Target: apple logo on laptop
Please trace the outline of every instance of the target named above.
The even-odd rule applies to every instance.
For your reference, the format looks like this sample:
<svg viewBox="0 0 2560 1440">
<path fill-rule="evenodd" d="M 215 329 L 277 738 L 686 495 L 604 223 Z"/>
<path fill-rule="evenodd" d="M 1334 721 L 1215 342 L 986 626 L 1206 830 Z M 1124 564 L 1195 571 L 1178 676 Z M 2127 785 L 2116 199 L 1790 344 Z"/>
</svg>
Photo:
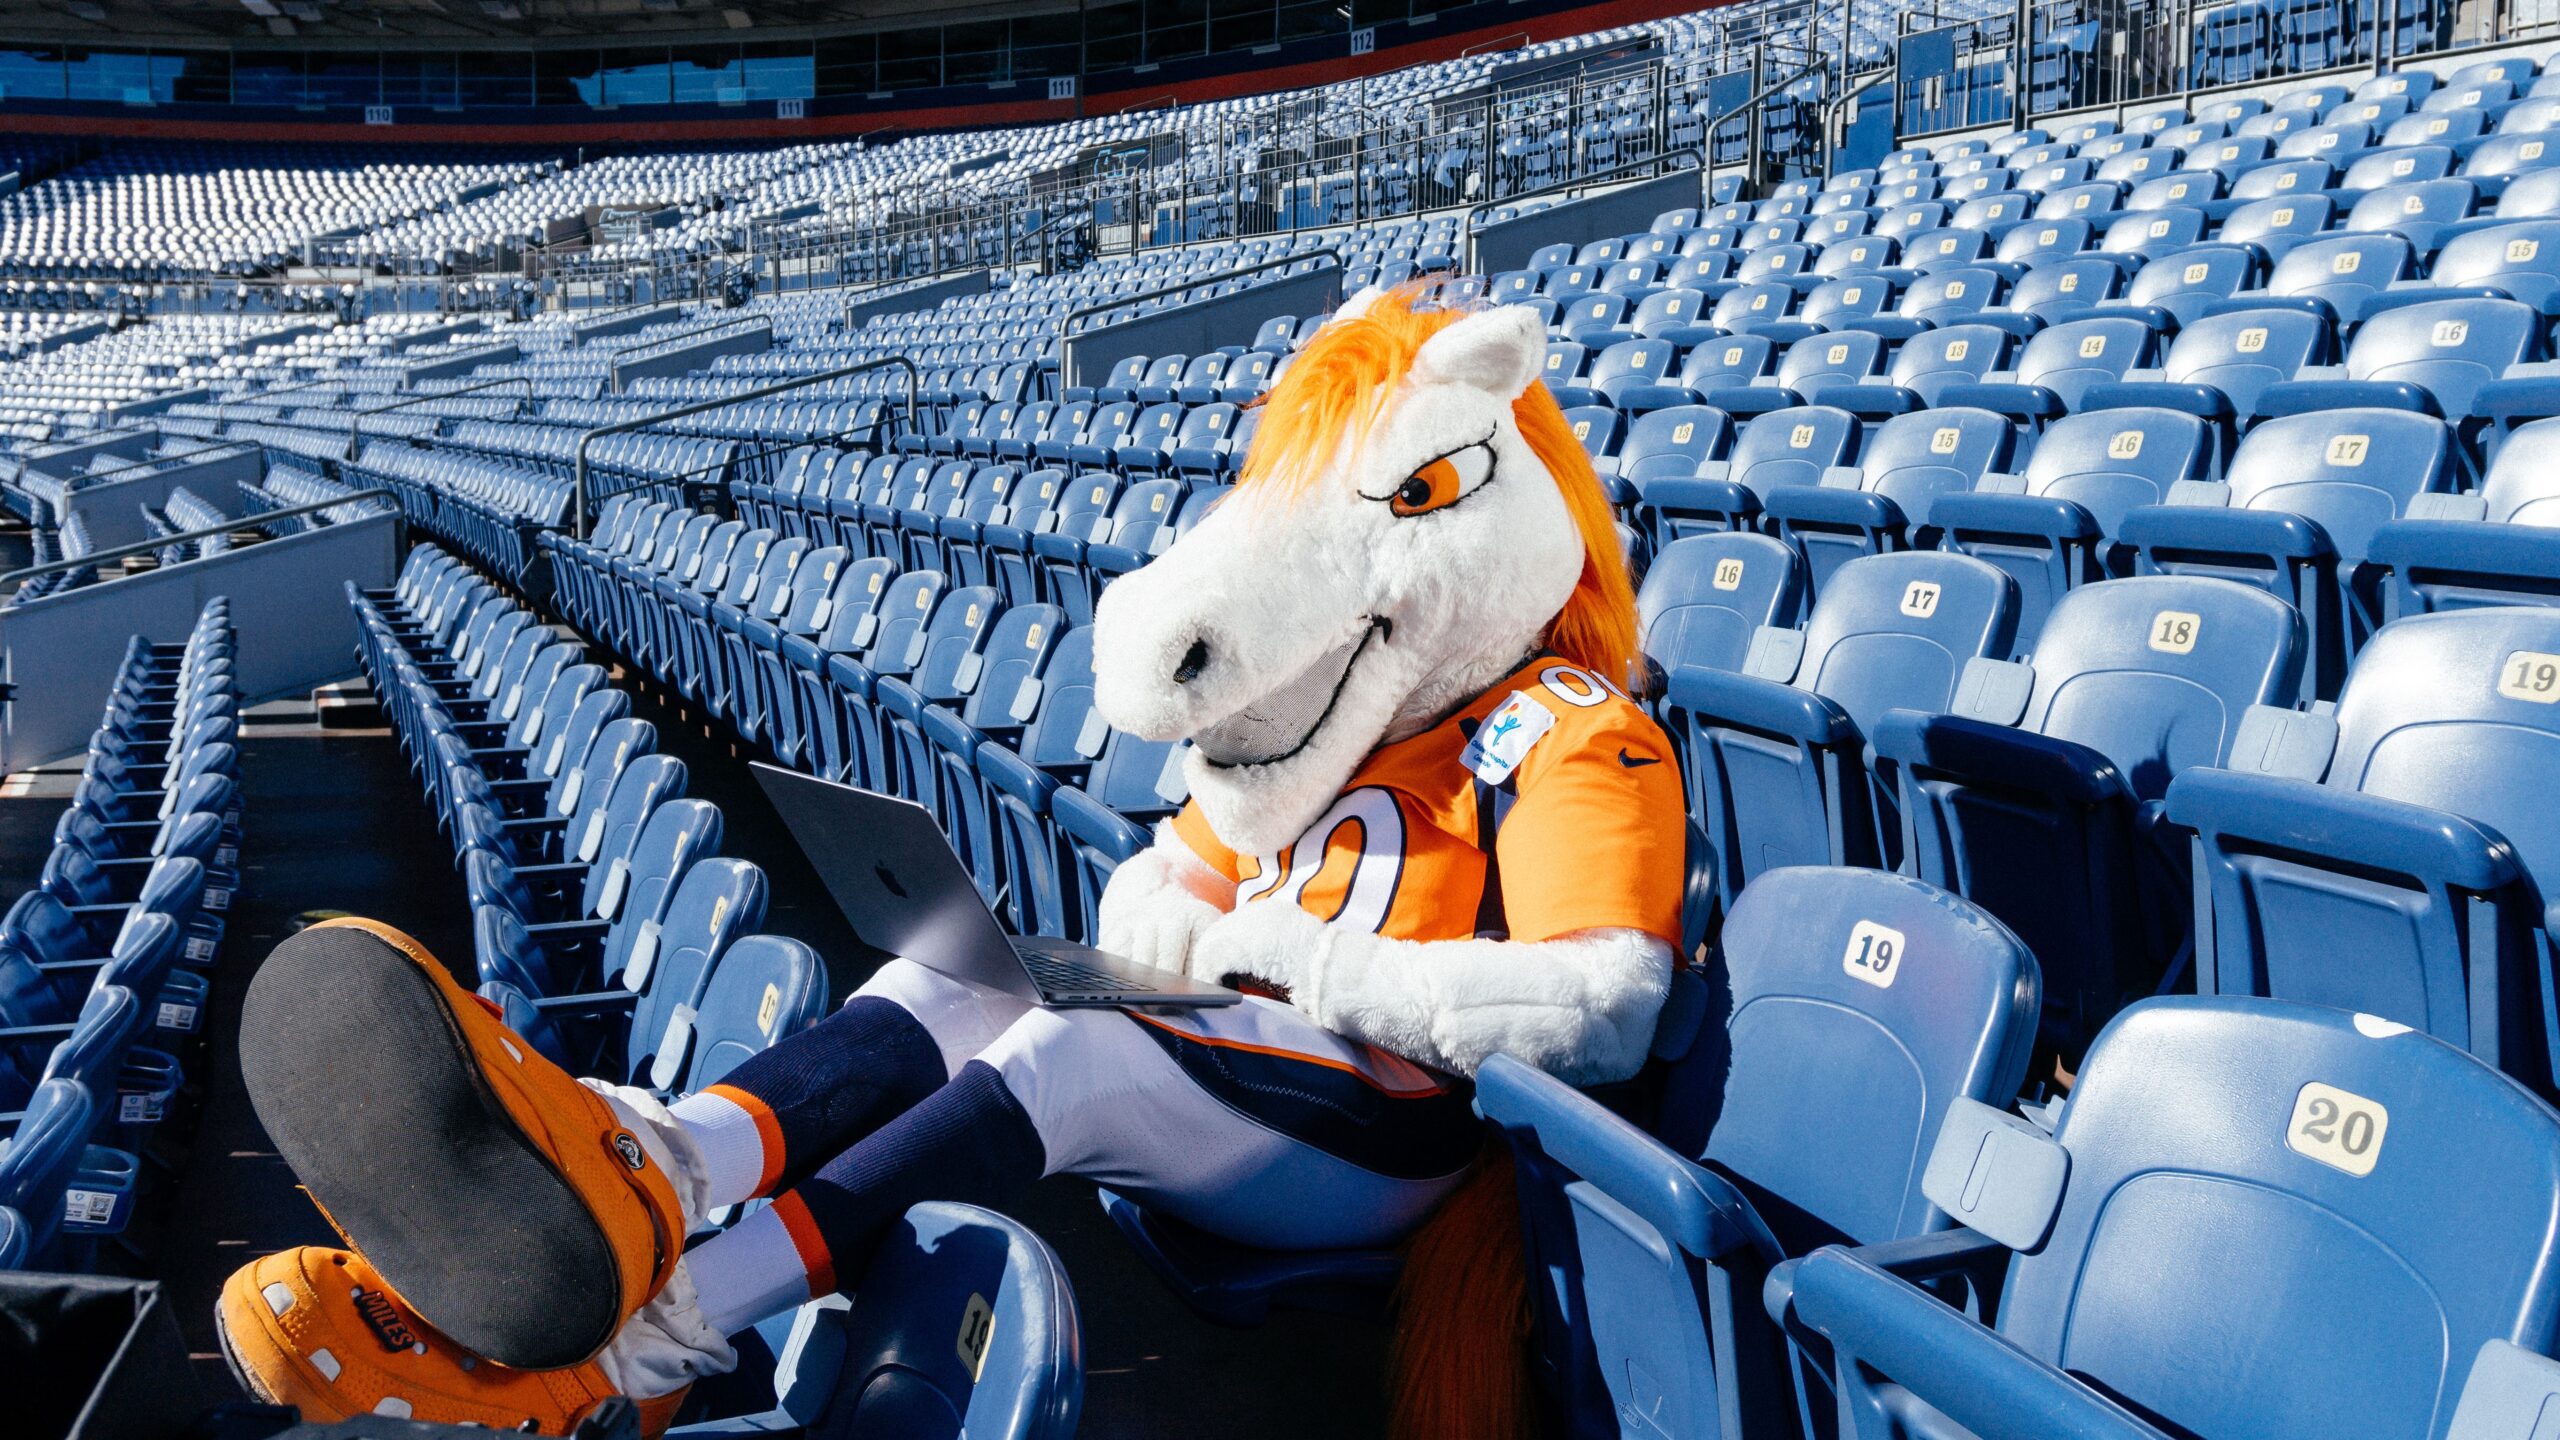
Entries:
<svg viewBox="0 0 2560 1440">
<path fill-rule="evenodd" d="M 889 868 L 884 864 L 875 866 L 875 874 L 889 892 L 901 899 L 909 898 L 908 892 Z"/>
</svg>

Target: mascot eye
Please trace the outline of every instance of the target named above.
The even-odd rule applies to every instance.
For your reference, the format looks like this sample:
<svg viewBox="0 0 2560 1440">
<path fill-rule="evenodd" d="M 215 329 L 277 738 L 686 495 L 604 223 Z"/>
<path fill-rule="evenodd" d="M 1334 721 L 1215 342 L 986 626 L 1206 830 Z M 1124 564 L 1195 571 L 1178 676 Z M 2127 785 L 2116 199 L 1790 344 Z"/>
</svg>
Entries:
<svg viewBox="0 0 2560 1440">
<path fill-rule="evenodd" d="M 1448 506 L 1474 490 L 1490 471 L 1491 459 L 1488 448 L 1479 444 L 1429 462 L 1401 483 L 1388 499 L 1391 512 L 1401 518 L 1425 514 Z"/>
</svg>

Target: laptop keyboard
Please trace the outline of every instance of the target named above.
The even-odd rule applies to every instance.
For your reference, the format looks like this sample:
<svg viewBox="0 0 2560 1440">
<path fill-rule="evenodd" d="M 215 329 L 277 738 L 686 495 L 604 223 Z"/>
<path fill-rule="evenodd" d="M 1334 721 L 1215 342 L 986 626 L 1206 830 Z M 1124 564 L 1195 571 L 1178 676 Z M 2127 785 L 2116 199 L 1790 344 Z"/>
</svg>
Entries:
<svg viewBox="0 0 2560 1440">
<path fill-rule="evenodd" d="M 1156 988 L 1141 981 L 1108 973 L 1075 961 L 1028 950 L 1018 950 L 1017 953 L 1040 988 L 1053 995 L 1110 995 L 1151 991 Z"/>
</svg>

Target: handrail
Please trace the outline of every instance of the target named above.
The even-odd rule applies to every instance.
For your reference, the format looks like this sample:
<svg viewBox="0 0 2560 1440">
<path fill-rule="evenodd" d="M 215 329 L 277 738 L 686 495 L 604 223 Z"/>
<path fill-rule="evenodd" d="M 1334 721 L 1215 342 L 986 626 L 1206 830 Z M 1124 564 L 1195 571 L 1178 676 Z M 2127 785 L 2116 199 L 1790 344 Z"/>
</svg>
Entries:
<svg viewBox="0 0 2560 1440">
<path fill-rule="evenodd" d="M 1524 44 L 1533 38 L 1526 30 L 1469 46 L 1461 51 L 1458 58 L 1469 58 L 1479 53 L 1486 53 L 1513 48 L 1515 43 Z"/>
<path fill-rule="evenodd" d="M 413 396 L 384 405 L 353 412 L 348 441 L 344 454 L 344 459 L 353 460 L 358 456 L 363 421 L 365 417 L 441 399 L 446 399 L 508 384 L 523 384 L 526 389 L 525 403 L 536 399 L 531 376 L 513 375 L 483 380 L 449 390 Z M 520 405 L 517 414 L 523 413 Z"/>
<path fill-rule="evenodd" d="M 910 290 L 919 290 L 947 281 L 951 272 L 939 272 L 935 275 L 920 277 L 899 277 L 853 288 L 843 298 L 837 323 L 843 333 L 850 335 L 854 332 L 850 317 L 853 307 L 877 299 L 891 299 Z M 977 266 L 973 270 L 988 274 L 991 283 L 993 271 L 988 267 Z M 971 272 L 963 270 L 962 277 Z"/>
<path fill-rule="evenodd" d="M 623 346 L 610 348 L 602 352 L 619 361 L 629 351 L 646 349 L 660 345 L 671 344 L 732 325 L 753 322 L 762 322 L 770 332 L 772 325 L 770 316 L 759 314 L 732 316 L 666 336 L 633 341 Z"/>
<path fill-rule="evenodd" d="M 1472 242 L 1478 216 L 1491 208 L 1604 181 L 1627 171 L 1660 165 L 1681 155 L 1695 156 L 1702 177 L 1712 169 L 1711 147 L 1716 129 L 1817 70 L 1828 68 L 1829 58 L 1812 61 L 1709 119 L 1701 128 L 1702 140 L 1695 146 L 1663 149 L 1651 156 L 1604 170 L 1553 182 L 1548 185 L 1481 202 L 1468 211 L 1461 229 Z M 1658 173 L 1671 173 L 1667 168 Z"/>
<path fill-rule="evenodd" d="M 1705 141 L 1698 145 L 1664 149 L 1646 157 L 1621 163 L 1606 169 L 1552 182 L 1535 188 L 1479 202 L 1467 211 L 1460 227 L 1461 234 L 1472 240 L 1480 216 L 1500 206 L 1603 183 L 1626 176 L 1634 171 L 1651 171 L 1658 175 L 1689 169 L 1705 170 L 1707 159 Z M 1693 157 L 1698 163 L 1694 166 L 1675 166 L 1667 163 L 1684 156 Z"/>
<path fill-rule="evenodd" d="M 130 470 L 181 459 L 213 450 L 225 450 L 243 448 L 263 448 L 258 441 L 242 439 L 223 439 L 174 453 L 149 456 L 103 470 L 93 470 L 68 478 L 75 489 L 80 483 L 100 479 Z"/>
<path fill-rule="evenodd" d="M 276 395 L 288 394 L 331 385 L 343 386 L 344 378 L 335 376 L 324 376 L 290 385 L 250 393 L 223 403 L 230 404 L 244 404 L 261 402 Z"/>
<path fill-rule="evenodd" d="M 100 563 L 262 525 L 270 521 L 333 508 L 378 496 L 392 501 L 392 508 L 381 513 L 396 517 L 400 515 L 398 492 L 389 487 L 373 487 L 337 497 L 231 519 L 224 524 L 174 535 L 156 537 L 101 551 L 0 574 L 0 588 L 10 588 L 9 581 L 21 582 L 48 574 L 94 566 Z"/>
<path fill-rule="evenodd" d="M 605 436 L 646 428 L 651 425 L 895 365 L 907 371 L 908 391 L 904 408 L 909 430 L 916 430 L 916 404 L 922 375 L 916 364 L 906 356 L 893 354 L 708 400 L 700 401 L 643 417 L 593 428 L 581 434 L 575 449 L 571 538 L 585 539 L 588 532 L 588 450 L 593 442 Z"/>
<path fill-rule="evenodd" d="M 1294 264 L 1320 256 L 1330 256 L 1338 269 L 1343 267 L 1342 255 L 1336 246 L 1321 246 L 1127 296 L 1119 297 L 1072 311 L 1062 320 L 1059 333 L 1062 341 L 1074 337 L 1077 322 L 1088 316 L 1181 293 L 1208 285 Z"/>
</svg>

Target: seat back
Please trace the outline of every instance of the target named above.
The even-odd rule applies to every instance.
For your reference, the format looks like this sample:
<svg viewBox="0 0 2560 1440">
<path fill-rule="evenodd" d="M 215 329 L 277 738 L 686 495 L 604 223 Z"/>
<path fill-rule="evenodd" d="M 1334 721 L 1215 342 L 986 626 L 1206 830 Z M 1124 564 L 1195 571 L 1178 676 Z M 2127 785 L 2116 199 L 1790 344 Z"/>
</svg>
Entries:
<svg viewBox="0 0 2560 1440">
<path fill-rule="evenodd" d="M 1677 539 L 1656 554 L 1637 597 L 1640 642 L 1643 655 L 1663 673 L 1687 666 L 1741 670 L 1754 635 L 1761 626 L 1796 627 L 1805 597 L 1801 563 L 1794 549 L 1772 537 L 1741 532 L 1721 532 Z"/>
<path fill-rule="evenodd" d="M 2533 606 L 2408 617 L 2383 627 L 2360 655 L 2337 708 L 2338 740 L 2325 783 L 2337 788 L 2425 805 L 2484 823 L 2510 843 L 2547 893 L 2560 887 L 2560 815 L 2548 802 L 2543 777 L 2560 773 L 2560 709 L 2548 701 L 2560 688 L 2545 657 L 2560 653 L 2560 614 Z"/>
<path fill-rule="evenodd" d="M 2560 1117 L 2508 1080 L 2445 1044 L 2358 1013 L 2240 998 L 2173 997 L 2135 1006 L 2092 1047 L 2056 1128 L 2070 1171 L 2046 1242 L 2010 1262 L 1997 1323 L 2003 1337 L 2177 1433 L 2303 1440 L 2353 1433 L 2443 1437 L 2475 1356 L 2493 1338 L 2547 1354 L 2560 1316 L 2560 1243 L 2550 1219 L 2560 1207 Z M 2192 1339 L 2208 1330 L 2223 1341 L 2215 1364 L 2197 1364 Z"/>
<path fill-rule="evenodd" d="M 1792 1431 L 1784 1348 L 1753 1299 L 1768 1262 L 1837 1241 L 1876 1242 L 1947 1228 L 1949 1220 L 1919 1189 L 1932 1137 L 1958 1099 L 2004 1104 L 2024 1075 L 2035 1030 L 2039 981 L 2034 957 L 1996 921 L 1932 886 L 1881 871 L 1790 866 L 1765 872 L 1735 899 L 1720 942 L 1732 1007 L 1724 1026 L 1709 1023 L 1663 1071 L 1659 1158 L 1628 1164 L 1622 1123 L 1593 1106 L 1559 1115 L 1546 1081 L 1505 1055 L 1480 1076 L 1481 1104 L 1517 1141 L 1540 1351 L 1581 1433 L 1614 1433 L 1618 1414 L 1638 1408 L 1655 1434 L 1724 1435 L 1737 1415 Z M 1688 1232 L 1656 1227 L 1669 1206 L 1693 1206 L 1702 1223 Z"/>
<path fill-rule="evenodd" d="M 2405 411 L 2354 408 L 2272 418 L 2255 427 L 2234 455 L 2227 473 L 2231 505 L 2241 509 L 2287 511 L 2319 522 L 2345 563 L 2362 561 L 2377 527 L 2404 512 L 2413 495 L 2448 488 L 2454 483 L 2451 433 L 2441 420 Z"/>
<path fill-rule="evenodd" d="M 1824 470 L 1847 463 L 1859 434 L 1859 421 L 1848 412 L 1831 406 L 1805 405 L 1767 412 L 1743 427 L 1731 453 L 1730 478 L 1736 484 L 1761 497 L 1779 486 L 1819 484 Z"/>
<path fill-rule="evenodd" d="M 600 866 L 601 879 L 595 882 L 596 902 L 590 913 L 611 923 L 602 951 L 597 981 L 602 984 L 637 988 L 626 973 L 636 948 L 646 948 L 653 965 L 655 940 L 641 941 L 648 927 L 662 927 L 677 884 L 696 863 L 718 854 L 725 823 L 720 809 L 709 801 L 679 797 L 658 805 L 627 853 Z"/>
<path fill-rule="evenodd" d="M 2285 705 L 2296 696 L 2309 645 L 2303 621 L 2292 607 L 2261 590 L 2211 578 L 2158 575 L 2109 580 L 2072 591 L 2055 605 L 2035 645 L 2033 682 L 2021 727 L 2089 747 L 2113 761 L 2134 796 L 2151 801 L 2164 794 L 2170 779 L 2188 768 L 2224 764 L 2242 714 L 2252 705 Z"/>
<path fill-rule="evenodd" d="M 2477 390 L 2516 362 L 2541 354 L 2541 317 L 2530 307 L 2514 301 L 2490 299 L 2446 299 L 2386 310 L 2367 321 L 2348 350 L 2347 370 L 2354 380 L 2405 383 L 2425 391 L 2448 417 L 2468 414 Z"/>
<path fill-rule="evenodd" d="M 1028 722 L 1018 748 L 1022 758 L 1037 767 L 1073 765 L 1084 760 L 1076 746 L 1093 710 L 1093 629 L 1088 625 L 1069 628 L 1058 636 L 1051 654 L 1036 678 L 1016 685 L 1014 694 L 1003 701 L 1017 717 L 1028 711 Z"/>
<path fill-rule="evenodd" d="M 816 1023 L 826 1011 L 826 970 L 813 949 L 798 940 L 776 935 L 743 935 L 721 953 L 702 989 L 696 1009 L 695 1042 L 679 1089 L 693 1094 L 721 1079 L 741 1061 Z"/>
<path fill-rule="evenodd" d="M 1915 526 L 1927 522 L 1930 503 L 1937 495 L 1971 490 L 1985 473 L 2005 466 L 2015 432 L 2005 416 L 1969 407 L 1942 407 L 1892 418 L 1869 433 L 1862 446 L 1859 467 L 1865 476 L 1863 489 L 1893 500 Z"/>
<path fill-rule="evenodd" d="M 583 914 L 609 917 L 609 909 L 600 908 L 618 865 L 627 871 L 629 859 L 656 810 L 666 802 L 684 796 L 688 778 L 685 763 L 671 755 L 643 755 L 631 761 L 615 781 L 604 807 L 590 813 L 585 827 L 564 839 L 571 859 L 590 866 L 581 899 Z"/>
<path fill-rule="evenodd" d="M 30 1224 L 26 1250 L 32 1255 L 41 1255 L 59 1230 L 65 1207 L 64 1195 L 80 1163 L 93 1125 L 97 1102 L 91 1091 L 76 1081 L 60 1079 L 40 1083 L 28 1101 L 14 1132 L 0 1142 L 0 1205 L 15 1211 Z"/>
<path fill-rule="evenodd" d="M 2549 418 L 2519 426 L 2502 441 L 2480 488 L 2487 520 L 2509 524 L 2560 527 L 2560 418 Z"/>
<path fill-rule="evenodd" d="M 1978 381 L 2003 363 L 2010 341 L 2008 334 L 1990 325 L 1959 324 L 1936 328 L 1908 340 L 1897 353 L 1890 372 L 1893 384 L 1913 391 L 1924 405 L 1934 403 L 1939 392 L 1952 385 Z"/>
<path fill-rule="evenodd" d="M 2174 482 L 2203 477 L 2211 458 L 2211 435 L 2202 419 L 2180 412 L 2147 407 L 2081 413 L 2056 420 L 2039 441 L 2022 474 L 2027 494 L 2073 501 L 2089 511 L 2102 535 L 2113 536 L 2127 509 L 2162 502 Z"/>
<path fill-rule="evenodd" d="M 2134 318 L 2098 317 L 2071 321 L 2045 329 L 2030 340 L 2021 355 L 2016 371 L 2021 382 L 2045 387 L 2060 397 L 2067 408 L 2074 408 L 2089 386 L 2120 379 L 2126 370 L 2146 363 L 2155 336 L 2144 322 Z"/>
<path fill-rule="evenodd" d="M 2191 321 L 2182 331 L 2163 362 L 2163 378 L 2173 383 L 2210 386 L 2224 393 L 2238 416 L 2253 416 L 2259 393 L 2269 385 L 2292 378 L 2303 365 L 2325 359 L 2330 326 L 2318 316 L 2291 310 L 2265 309 L 2204 316 Z"/>
<path fill-rule="evenodd" d="M 1977 908 L 1917 880 L 1870 870 L 1788 867 L 1763 873 L 1735 901 L 1720 940 L 1733 1000 L 1723 1048 L 1697 1045 L 1668 1078 L 1663 1127 L 1667 1140 L 1691 1155 L 1696 1128 L 1712 1119 L 1701 1155 L 1746 1190 L 1788 1255 L 1836 1242 L 1864 1243 L 1945 1228 L 1950 1221 L 1919 1189 L 1929 1145 L 1955 1098 L 2003 1104 L 2023 1080 L 2041 1006 L 2037 960 L 2008 929 Z"/>
<path fill-rule="evenodd" d="M 735 938 L 761 929 L 768 899 L 764 874 L 750 862 L 730 857 L 711 857 L 690 867 L 676 886 L 645 967 L 637 947 L 625 972 L 626 982 L 639 991 L 624 1048 L 625 1071 L 630 1083 L 647 1083 L 666 1091 L 680 1082 L 691 1051 L 702 987 L 718 958 Z"/>
<path fill-rule="evenodd" d="M 1734 433 L 1730 419 L 1723 411 L 1706 406 L 1684 405 L 1652 410 L 1634 419 L 1618 449 L 1619 475 L 1637 483 L 1653 475 L 1690 475 L 1700 461 L 1721 458 L 1730 447 Z"/>
<path fill-rule="evenodd" d="M 1084 1388 L 1076 1307 L 1064 1268 L 1045 1244 L 1019 1223 L 976 1207 L 936 1202 L 915 1206 L 890 1228 L 857 1283 L 878 1301 L 847 1312 L 841 1339 L 841 1376 L 821 1419 L 811 1423 L 811 1433 L 913 1437 L 917 1440 L 957 1440 L 961 1435 L 1063 1440 L 1074 1431 Z"/>
<path fill-rule="evenodd" d="M 1833 700 L 1866 732 L 1887 708 L 1945 711 L 1965 662 L 1976 657 L 2005 658 L 2015 633 L 2015 585 L 2004 573 L 1981 561 L 1946 551 L 1910 551 L 1856 558 L 1842 564 L 1825 584 L 1806 624 L 1803 652 L 1792 683 Z"/>
</svg>

